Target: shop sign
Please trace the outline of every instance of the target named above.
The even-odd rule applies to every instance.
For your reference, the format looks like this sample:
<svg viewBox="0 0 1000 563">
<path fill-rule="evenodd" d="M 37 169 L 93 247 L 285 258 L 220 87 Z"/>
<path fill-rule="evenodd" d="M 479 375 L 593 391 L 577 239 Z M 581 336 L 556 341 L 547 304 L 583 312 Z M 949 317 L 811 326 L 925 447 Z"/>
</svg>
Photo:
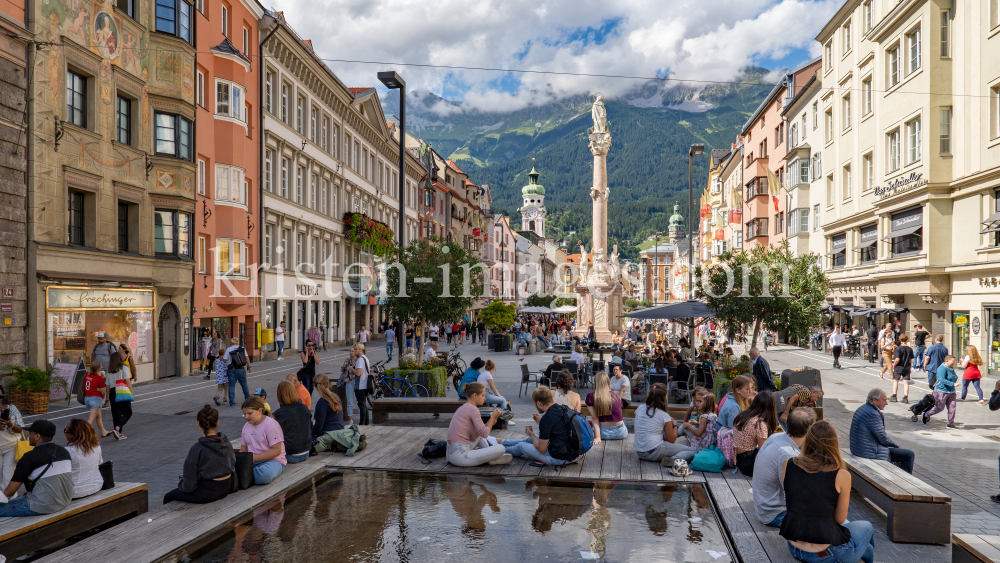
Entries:
<svg viewBox="0 0 1000 563">
<path fill-rule="evenodd" d="M 714 232 L 714 240 L 725 240 L 725 233 L 724 229 L 716 229 Z"/>
<path fill-rule="evenodd" d="M 295 288 L 296 296 L 311 296 L 319 294 L 318 287 L 316 286 L 305 284 L 296 284 Z"/>
<path fill-rule="evenodd" d="M 479 237 L 481 233 L 481 229 L 478 227 L 474 227 L 473 230 L 473 236 L 475 237 Z"/>
<path fill-rule="evenodd" d="M 957 327 L 963 327 L 967 326 L 968 322 L 968 318 L 964 315 L 960 315 L 955 318 L 954 322 Z"/>
<path fill-rule="evenodd" d="M 53 309 L 150 309 L 154 307 L 152 291 L 131 291 L 88 288 L 75 289 L 57 288 L 49 288 L 48 293 L 48 308 Z"/>
<path fill-rule="evenodd" d="M 729 211 L 729 224 L 740 224 L 742 221 L 742 209 L 734 209 Z"/>
<path fill-rule="evenodd" d="M 12 311 L 12 302 L 4 301 L 5 302 L 0 302 L 0 312 L 5 313 L 11 313 Z"/>
<path fill-rule="evenodd" d="M 875 189 L 875 195 L 880 201 L 896 195 L 928 185 L 928 181 L 922 173 L 913 172 L 908 175 L 900 177 L 891 181 L 887 182 L 885 186 L 877 186 Z"/>
</svg>

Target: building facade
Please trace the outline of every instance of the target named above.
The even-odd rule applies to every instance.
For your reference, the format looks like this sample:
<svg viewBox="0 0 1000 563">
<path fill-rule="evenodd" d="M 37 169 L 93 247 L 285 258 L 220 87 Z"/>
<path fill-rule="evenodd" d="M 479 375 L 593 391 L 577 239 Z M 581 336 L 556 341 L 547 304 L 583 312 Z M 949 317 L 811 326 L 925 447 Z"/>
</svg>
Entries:
<svg viewBox="0 0 1000 563">
<path fill-rule="evenodd" d="M 27 363 L 36 366 L 89 360 L 99 332 L 107 333 L 111 341 L 130 345 L 139 381 L 190 374 L 192 293 L 194 273 L 193 221 L 196 209 L 195 67 L 194 5 L 182 0 L 161 0 L 156 11 L 135 9 L 138 2 L 98 2 L 87 5 L 63 0 L 32 3 L 35 38 L 63 45 L 34 52 L 28 134 L 28 276 L 34 287 L 27 295 L 27 316 L 40 322 L 29 328 Z"/>
</svg>

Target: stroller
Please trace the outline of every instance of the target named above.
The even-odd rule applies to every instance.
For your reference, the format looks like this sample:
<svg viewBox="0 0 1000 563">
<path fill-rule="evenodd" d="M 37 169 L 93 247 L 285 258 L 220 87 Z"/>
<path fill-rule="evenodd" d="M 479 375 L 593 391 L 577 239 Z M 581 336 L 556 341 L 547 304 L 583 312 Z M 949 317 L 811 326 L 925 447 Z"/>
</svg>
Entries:
<svg viewBox="0 0 1000 563">
<path fill-rule="evenodd" d="M 911 418 L 911 422 L 917 422 L 919 417 L 924 413 L 930 410 L 934 407 L 935 403 L 933 396 L 929 394 L 926 395 L 916 403 L 912 405 L 909 409 L 913 414 Z"/>
</svg>

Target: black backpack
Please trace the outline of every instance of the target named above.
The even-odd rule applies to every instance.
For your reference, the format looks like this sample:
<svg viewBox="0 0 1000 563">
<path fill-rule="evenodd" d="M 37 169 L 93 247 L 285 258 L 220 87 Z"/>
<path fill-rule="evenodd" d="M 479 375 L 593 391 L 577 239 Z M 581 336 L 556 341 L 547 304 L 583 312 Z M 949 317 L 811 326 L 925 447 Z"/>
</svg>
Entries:
<svg viewBox="0 0 1000 563">
<path fill-rule="evenodd" d="M 241 369 L 247 367 L 247 357 L 245 349 L 241 346 L 236 350 L 230 353 L 230 361 L 231 359 L 230 367 L 237 369 Z"/>
<path fill-rule="evenodd" d="M 568 455 L 568 461 L 572 461 L 583 455 L 592 448 L 595 435 L 593 428 L 581 414 L 574 410 L 563 405 L 553 405 L 550 409 L 561 409 L 561 411 L 554 411 L 566 424 L 568 432 L 566 443 L 559 445 L 559 459 L 565 459 Z"/>
</svg>

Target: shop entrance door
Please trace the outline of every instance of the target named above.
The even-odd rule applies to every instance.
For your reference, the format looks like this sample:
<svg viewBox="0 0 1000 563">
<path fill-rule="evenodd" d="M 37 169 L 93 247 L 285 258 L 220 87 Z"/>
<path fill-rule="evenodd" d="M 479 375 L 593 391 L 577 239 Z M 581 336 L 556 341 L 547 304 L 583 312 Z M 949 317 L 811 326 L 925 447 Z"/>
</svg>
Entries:
<svg viewBox="0 0 1000 563">
<path fill-rule="evenodd" d="M 158 367 L 157 379 L 177 376 L 179 363 L 177 358 L 178 350 L 179 312 L 173 303 L 168 302 L 162 307 L 158 321 Z"/>
<path fill-rule="evenodd" d="M 304 344 L 306 340 L 307 320 L 307 301 L 298 301 L 297 329 L 299 347 L 296 349 L 304 350 Z"/>
</svg>

